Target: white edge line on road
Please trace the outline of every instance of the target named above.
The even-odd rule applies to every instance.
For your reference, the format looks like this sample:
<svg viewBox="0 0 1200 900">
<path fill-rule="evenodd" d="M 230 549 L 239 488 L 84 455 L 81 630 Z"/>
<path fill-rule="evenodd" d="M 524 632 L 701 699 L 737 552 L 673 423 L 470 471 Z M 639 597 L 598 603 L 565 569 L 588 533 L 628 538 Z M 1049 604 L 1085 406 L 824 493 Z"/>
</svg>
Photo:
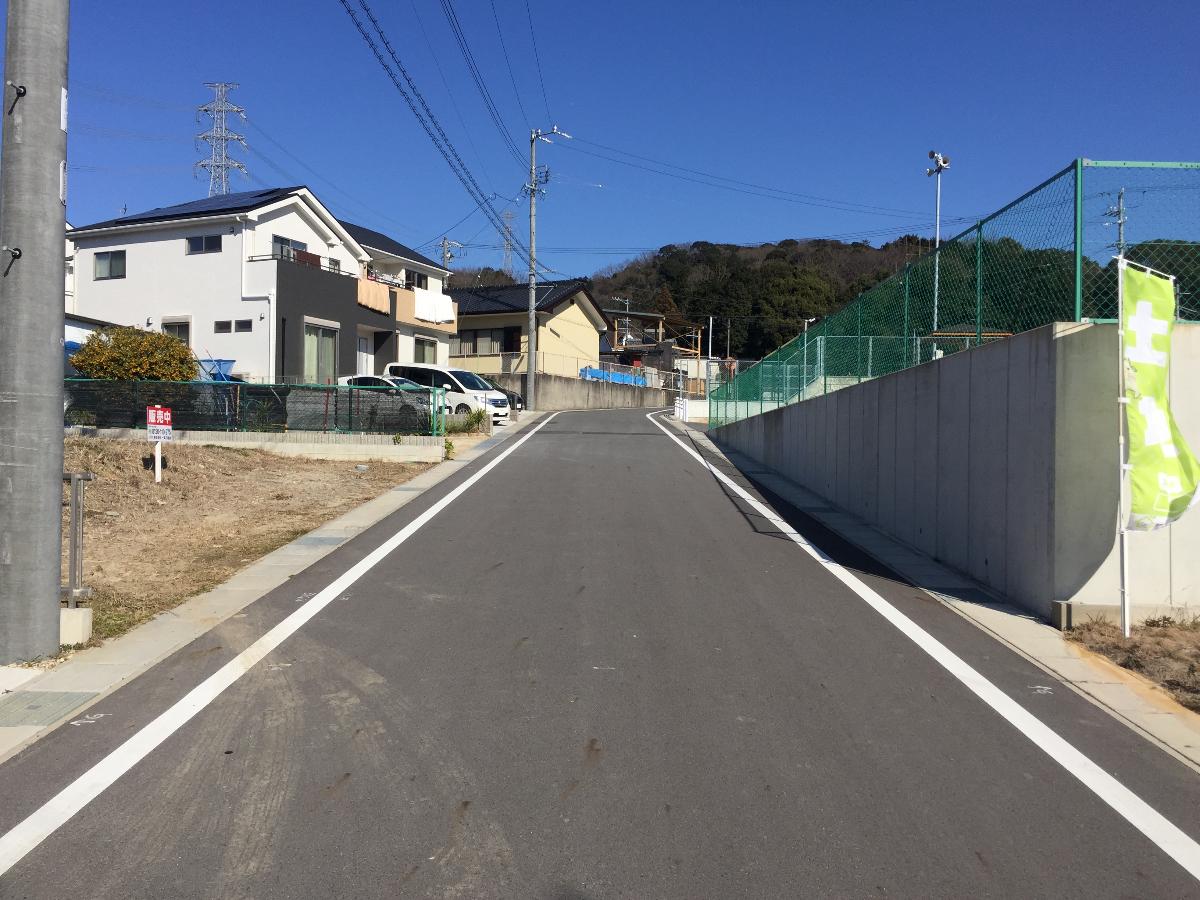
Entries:
<svg viewBox="0 0 1200 900">
<path fill-rule="evenodd" d="M 1194 877 L 1200 881 L 1200 846 L 1189 836 L 1011 698 L 938 640 L 848 571 L 810 543 L 770 508 L 753 497 L 670 431 L 650 413 L 646 417 L 713 475 L 775 526 L 1002 717 L 1100 798 Z"/>
<path fill-rule="evenodd" d="M 355 583 L 553 419 L 553 413 L 427 510 L 387 540 L 188 693 L 0 838 L 0 877 L 6 873 L 25 856 L 207 706 L 263 659 Z"/>
</svg>

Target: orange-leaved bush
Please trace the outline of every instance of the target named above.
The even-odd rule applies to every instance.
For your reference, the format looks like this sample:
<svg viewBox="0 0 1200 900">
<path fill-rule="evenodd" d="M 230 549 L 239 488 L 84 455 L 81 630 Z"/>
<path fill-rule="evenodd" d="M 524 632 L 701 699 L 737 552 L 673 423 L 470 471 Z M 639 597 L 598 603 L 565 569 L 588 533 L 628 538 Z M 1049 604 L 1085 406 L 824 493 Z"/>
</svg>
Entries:
<svg viewBox="0 0 1200 900">
<path fill-rule="evenodd" d="M 173 335 L 120 326 L 112 326 L 93 332 L 79 350 L 70 357 L 70 362 L 84 377 L 96 379 L 123 380 L 187 381 L 196 377 L 196 362 L 189 347 Z"/>
</svg>

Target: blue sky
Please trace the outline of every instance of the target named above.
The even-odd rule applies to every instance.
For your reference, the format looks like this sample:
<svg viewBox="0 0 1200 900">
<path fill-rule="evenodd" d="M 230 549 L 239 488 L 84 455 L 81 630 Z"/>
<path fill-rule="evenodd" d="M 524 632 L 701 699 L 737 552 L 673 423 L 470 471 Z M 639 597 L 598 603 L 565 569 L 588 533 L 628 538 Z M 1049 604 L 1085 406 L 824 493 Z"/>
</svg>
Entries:
<svg viewBox="0 0 1200 900">
<path fill-rule="evenodd" d="M 932 234 L 933 186 L 923 173 L 931 147 L 953 158 L 944 185 L 944 218 L 986 215 L 1081 155 L 1097 159 L 1200 159 L 1194 2 L 1156 3 L 1152 17 L 1116 2 L 898 3 L 582 3 L 529 0 L 546 92 L 539 85 L 524 0 L 493 0 L 513 69 L 507 68 L 490 0 L 457 1 L 453 8 L 504 124 L 524 153 L 530 128 L 557 124 L 581 140 L 539 147 L 539 159 L 553 170 L 548 197 L 539 204 L 539 258 L 561 274 L 588 274 L 652 246 L 702 239 L 737 243 L 831 235 L 882 241 L 904 230 Z M 495 246 L 499 238 L 451 173 L 375 61 L 337 0 L 294 0 L 289 4 L 112 0 L 74 0 L 71 36 L 70 220 L 78 224 L 204 196 L 208 181 L 193 178 L 195 107 L 207 100 L 204 81 L 239 81 L 233 100 L 246 108 L 250 123 L 240 126 L 253 150 L 236 149 L 255 180 L 235 176 L 234 190 L 303 181 L 339 214 L 418 246 L 445 233 L 467 244 Z M 439 0 L 375 0 L 375 10 L 402 60 L 482 187 L 503 197 L 515 198 L 528 175 L 506 149 L 469 75 Z M 807 196 L 769 199 L 656 174 L 583 153 L 612 154 L 597 143 L 674 165 Z M 499 265 L 500 251 L 474 245 L 460 261 L 463 266 Z M 526 203 L 499 201 L 515 210 L 514 229 L 527 240 Z"/>
</svg>

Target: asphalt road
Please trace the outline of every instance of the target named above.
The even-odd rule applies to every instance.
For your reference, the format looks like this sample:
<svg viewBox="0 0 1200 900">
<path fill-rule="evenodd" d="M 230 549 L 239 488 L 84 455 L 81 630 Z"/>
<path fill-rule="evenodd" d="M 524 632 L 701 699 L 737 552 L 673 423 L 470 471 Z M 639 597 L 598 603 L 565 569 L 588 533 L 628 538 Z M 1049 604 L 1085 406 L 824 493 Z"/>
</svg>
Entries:
<svg viewBox="0 0 1200 900">
<path fill-rule="evenodd" d="M 95 728 L 62 728 L 0 767 L 0 835 L 8 833 L 156 717 L 410 523 L 420 524 L 412 535 L 18 861 L 0 881 L 2 898 L 379 897 L 647 898 L 818 897 L 1179 897 L 1200 895 L 1200 885 L 1163 851 L 682 450 L 637 410 L 560 414 L 431 518 L 421 519 L 512 441 L 508 442 L 92 708 L 106 714 Z M 963 620 L 778 503 L 783 517 L 1072 745 L 1193 838 L 1200 838 L 1200 776 Z"/>
</svg>

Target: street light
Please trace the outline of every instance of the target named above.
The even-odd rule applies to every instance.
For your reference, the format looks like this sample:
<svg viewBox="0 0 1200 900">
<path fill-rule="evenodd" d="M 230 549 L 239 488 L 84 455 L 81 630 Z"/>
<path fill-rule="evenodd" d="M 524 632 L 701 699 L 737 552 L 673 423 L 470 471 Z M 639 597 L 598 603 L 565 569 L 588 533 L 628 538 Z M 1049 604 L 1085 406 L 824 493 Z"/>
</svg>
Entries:
<svg viewBox="0 0 1200 900">
<path fill-rule="evenodd" d="M 549 132 L 538 129 L 531 130 L 530 145 L 530 181 L 524 188 L 528 191 L 530 206 L 529 211 L 530 245 L 528 281 L 528 328 L 526 382 L 526 409 L 531 410 L 535 409 L 535 391 L 537 339 L 536 310 L 536 198 L 541 186 L 549 181 L 549 171 L 538 172 L 536 161 L 536 146 L 539 141 L 553 143 L 547 135 L 556 135 L 565 139 L 571 139 L 570 135 L 560 130 L 555 124 Z"/>
<path fill-rule="evenodd" d="M 817 321 L 817 317 L 812 317 L 803 319 L 803 361 L 804 385 L 801 391 L 806 390 L 810 382 L 808 368 L 807 332 L 809 325 Z"/>
<path fill-rule="evenodd" d="M 933 332 L 937 332 L 939 325 L 939 295 L 940 255 L 938 251 L 940 243 L 941 173 L 950 167 L 950 158 L 932 149 L 927 156 L 934 162 L 934 167 L 926 169 L 926 175 L 935 177 L 936 186 L 935 215 L 935 242 L 934 275 Z M 934 347 L 935 356 L 937 348 L 935 342 Z"/>
</svg>

